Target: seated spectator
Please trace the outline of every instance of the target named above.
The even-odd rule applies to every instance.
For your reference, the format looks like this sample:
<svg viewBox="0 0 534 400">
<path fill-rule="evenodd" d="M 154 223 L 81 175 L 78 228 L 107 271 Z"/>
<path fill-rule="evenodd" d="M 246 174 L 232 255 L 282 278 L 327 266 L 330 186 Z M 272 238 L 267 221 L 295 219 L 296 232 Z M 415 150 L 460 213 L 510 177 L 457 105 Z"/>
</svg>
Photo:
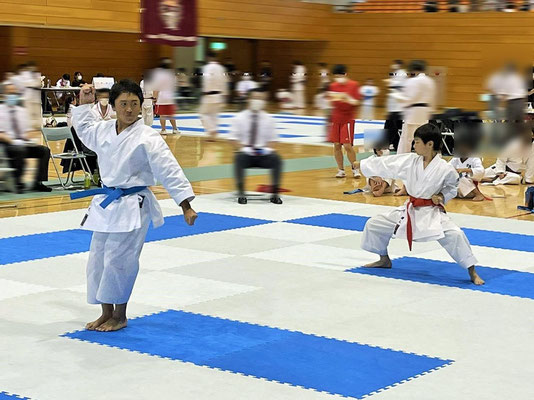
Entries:
<svg viewBox="0 0 534 400">
<path fill-rule="evenodd" d="M 252 89 L 249 94 L 247 109 L 237 114 L 232 123 L 229 139 L 234 141 L 236 151 L 234 163 L 236 181 L 238 192 L 238 204 L 247 204 L 247 199 L 245 195 L 245 169 L 250 168 L 263 168 L 270 169 L 273 190 L 270 201 L 275 204 L 283 204 L 278 194 L 280 185 L 282 162 L 280 156 L 273 150 L 272 146 L 278 139 L 274 118 L 264 111 L 266 100 L 266 93 L 259 89 Z"/>
<path fill-rule="evenodd" d="M 48 171 L 50 156 L 50 151 L 46 146 L 38 145 L 28 139 L 27 132 L 31 130 L 28 123 L 28 115 L 25 109 L 20 106 L 22 99 L 16 87 L 11 84 L 7 84 L 4 89 L 4 93 L 5 103 L 0 105 L 0 145 L 4 146 L 5 152 L 10 160 L 11 167 L 15 169 L 14 175 L 17 193 L 22 193 L 24 189 L 24 185 L 22 181 L 26 162 L 25 158 L 37 158 L 39 162 L 35 178 L 31 188 L 32 191 L 49 192 L 53 190 L 41 183 L 48 180 Z"/>
<path fill-rule="evenodd" d="M 83 79 L 81 72 L 78 71 L 74 73 L 74 79 L 72 82 L 72 87 L 80 87 L 84 84 L 86 83 Z"/>
<path fill-rule="evenodd" d="M 66 73 L 67 74 L 63 74 L 61 78 L 57 81 L 56 86 L 57 87 L 71 87 L 70 76 L 70 74 Z"/>
</svg>

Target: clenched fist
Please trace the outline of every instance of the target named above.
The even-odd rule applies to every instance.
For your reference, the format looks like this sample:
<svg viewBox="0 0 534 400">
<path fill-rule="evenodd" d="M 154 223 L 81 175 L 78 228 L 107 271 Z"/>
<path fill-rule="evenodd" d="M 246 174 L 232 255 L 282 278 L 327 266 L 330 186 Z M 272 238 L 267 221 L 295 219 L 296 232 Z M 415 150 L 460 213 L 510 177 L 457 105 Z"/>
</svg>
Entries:
<svg viewBox="0 0 534 400">
<path fill-rule="evenodd" d="M 81 105 L 86 104 L 91 104 L 95 102 L 95 93 L 96 93 L 95 89 L 92 85 L 88 84 L 84 84 L 81 88 L 80 93 L 80 103 Z"/>
</svg>

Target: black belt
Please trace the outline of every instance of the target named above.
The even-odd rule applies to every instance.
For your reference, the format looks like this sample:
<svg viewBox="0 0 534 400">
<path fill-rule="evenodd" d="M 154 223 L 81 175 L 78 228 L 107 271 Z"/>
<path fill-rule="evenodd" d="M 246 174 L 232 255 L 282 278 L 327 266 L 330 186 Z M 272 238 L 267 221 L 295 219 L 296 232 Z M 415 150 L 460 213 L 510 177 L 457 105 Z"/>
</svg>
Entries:
<svg viewBox="0 0 534 400">
<path fill-rule="evenodd" d="M 412 104 L 408 106 L 408 108 L 419 107 L 429 107 L 429 104 L 427 103 L 414 103 L 416 104 Z"/>
<path fill-rule="evenodd" d="M 201 94 L 206 95 L 214 95 L 221 94 L 221 92 L 219 91 L 211 91 L 207 92 L 204 92 Z"/>
</svg>

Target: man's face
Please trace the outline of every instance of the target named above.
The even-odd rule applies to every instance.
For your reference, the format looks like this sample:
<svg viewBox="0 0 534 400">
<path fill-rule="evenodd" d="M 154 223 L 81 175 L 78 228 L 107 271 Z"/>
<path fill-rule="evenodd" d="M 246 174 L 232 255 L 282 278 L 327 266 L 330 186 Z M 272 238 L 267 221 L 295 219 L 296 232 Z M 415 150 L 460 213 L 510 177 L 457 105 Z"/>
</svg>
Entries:
<svg viewBox="0 0 534 400">
<path fill-rule="evenodd" d="M 117 118 L 122 124 L 126 125 L 130 125 L 136 121 L 141 110 L 140 100 L 135 94 L 131 93 L 122 93 L 115 101 L 113 107 L 117 114 Z"/>
</svg>

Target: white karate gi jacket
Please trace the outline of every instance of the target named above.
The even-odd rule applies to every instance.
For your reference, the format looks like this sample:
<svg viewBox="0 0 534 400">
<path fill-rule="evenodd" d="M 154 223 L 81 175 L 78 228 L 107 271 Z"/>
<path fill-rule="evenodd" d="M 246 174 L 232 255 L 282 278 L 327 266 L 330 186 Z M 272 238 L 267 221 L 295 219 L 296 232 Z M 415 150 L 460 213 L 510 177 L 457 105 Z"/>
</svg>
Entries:
<svg viewBox="0 0 534 400">
<path fill-rule="evenodd" d="M 473 173 L 464 173 L 460 174 L 460 178 L 467 177 L 474 181 L 480 181 L 484 176 L 485 169 L 484 168 L 481 159 L 477 157 L 468 157 L 463 163 L 459 157 L 455 157 L 450 160 L 449 164 L 456 169 L 468 168 L 472 169 Z"/>
<path fill-rule="evenodd" d="M 456 197 L 459 177 L 455 169 L 437 154 L 425 169 L 423 169 L 423 157 L 413 153 L 379 157 L 372 157 L 362 160 L 360 170 L 366 177 L 379 176 L 385 179 L 399 179 L 403 181 L 408 193 L 415 198 L 429 199 L 436 194 L 443 194 L 445 203 Z M 448 221 L 450 217 L 438 207 L 427 206 L 429 207 L 410 207 L 410 215 L 412 222 L 413 241 L 429 241 L 444 238 L 442 223 Z M 406 211 L 409 200 L 402 206 L 392 212 L 402 211 L 402 216 L 398 223 L 398 229 L 393 237 L 406 239 Z"/>
<path fill-rule="evenodd" d="M 391 96 L 400 102 L 404 107 L 404 122 L 407 124 L 416 124 L 420 125 L 427 123 L 435 109 L 436 87 L 435 83 L 432 78 L 429 77 L 423 73 L 421 73 L 415 77 L 406 80 L 404 87 L 402 91 L 392 93 Z M 410 105 L 417 104 L 420 103 L 425 103 L 429 105 L 428 107 L 410 107 Z"/>
<path fill-rule="evenodd" d="M 220 94 L 210 95 L 204 95 L 202 98 L 202 102 L 208 104 L 219 104 L 224 102 L 224 96 L 228 95 L 228 83 L 229 81 L 226 69 L 220 64 L 216 62 L 210 62 L 204 66 L 202 70 L 202 93 L 213 92 L 220 92 Z"/>
<path fill-rule="evenodd" d="M 116 120 L 97 122 L 91 110 L 92 105 L 81 105 L 73 109 L 72 115 L 73 124 L 80 139 L 89 148 L 97 153 L 102 181 L 107 187 L 126 188 L 141 186 L 153 186 L 160 182 L 179 206 L 184 200 L 193 200 L 195 196 L 189 182 L 167 144 L 155 130 L 144 125 L 142 118 L 117 135 Z M 130 232 L 141 227 L 141 207 L 148 207 L 153 226 L 160 227 L 164 221 L 159 204 L 153 193 L 148 188 L 138 193 L 122 197 L 112 203 L 104 210 L 100 205 L 107 195 L 95 195 L 82 226 L 83 229 L 99 232 Z"/>
</svg>

